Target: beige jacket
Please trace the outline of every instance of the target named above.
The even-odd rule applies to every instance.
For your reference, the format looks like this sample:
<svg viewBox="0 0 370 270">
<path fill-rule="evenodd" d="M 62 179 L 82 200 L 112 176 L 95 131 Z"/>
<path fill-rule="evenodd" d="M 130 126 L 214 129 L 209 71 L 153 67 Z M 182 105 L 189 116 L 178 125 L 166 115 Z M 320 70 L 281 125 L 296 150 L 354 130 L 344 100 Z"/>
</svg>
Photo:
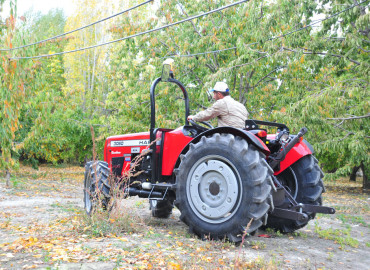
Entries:
<svg viewBox="0 0 370 270">
<path fill-rule="evenodd" d="M 207 121 L 216 117 L 218 118 L 218 127 L 226 126 L 230 126 L 238 128 L 245 128 L 245 121 L 248 117 L 249 114 L 245 107 L 240 103 L 236 101 L 230 96 L 226 96 L 223 98 L 218 100 L 209 108 L 203 111 L 197 113 L 192 119 L 199 122 L 203 121 Z"/>
</svg>

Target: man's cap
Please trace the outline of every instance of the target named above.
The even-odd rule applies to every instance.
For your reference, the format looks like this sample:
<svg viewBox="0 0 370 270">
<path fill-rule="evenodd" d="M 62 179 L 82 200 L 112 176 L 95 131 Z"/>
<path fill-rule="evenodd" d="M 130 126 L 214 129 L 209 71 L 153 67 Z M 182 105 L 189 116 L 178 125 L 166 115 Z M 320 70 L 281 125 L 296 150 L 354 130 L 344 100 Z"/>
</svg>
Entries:
<svg viewBox="0 0 370 270">
<path fill-rule="evenodd" d="M 216 91 L 219 92 L 229 92 L 229 90 L 228 85 L 224 82 L 216 82 L 215 86 L 214 87 L 211 91 L 212 92 Z"/>
</svg>

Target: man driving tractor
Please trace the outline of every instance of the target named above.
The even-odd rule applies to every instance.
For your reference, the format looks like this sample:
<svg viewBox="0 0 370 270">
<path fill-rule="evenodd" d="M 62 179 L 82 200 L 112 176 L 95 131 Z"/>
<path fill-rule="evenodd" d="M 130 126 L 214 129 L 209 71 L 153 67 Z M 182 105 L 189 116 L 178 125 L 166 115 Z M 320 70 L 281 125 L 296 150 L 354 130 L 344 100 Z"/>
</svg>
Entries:
<svg viewBox="0 0 370 270">
<path fill-rule="evenodd" d="M 245 121 L 248 117 L 249 114 L 244 105 L 233 99 L 230 95 L 228 85 L 224 82 L 217 82 L 211 92 L 213 92 L 213 97 L 216 102 L 209 108 L 203 111 L 199 112 L 195 115 L 189 115 L 187 119 L 192 120 L 198 122 L 207 121 L 216 117 L 218 118 L 218 127 L 226 126 L 230 126 L 238 128 L 245 128 Z"/>
</svg>

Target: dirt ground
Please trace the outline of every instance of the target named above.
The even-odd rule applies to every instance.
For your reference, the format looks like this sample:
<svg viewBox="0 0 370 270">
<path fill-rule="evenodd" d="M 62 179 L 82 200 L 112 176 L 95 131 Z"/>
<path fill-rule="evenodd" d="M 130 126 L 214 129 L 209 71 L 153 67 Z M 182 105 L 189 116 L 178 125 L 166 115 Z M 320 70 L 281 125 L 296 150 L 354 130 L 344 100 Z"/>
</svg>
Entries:
<svg viewBox="0 0 370 270">
<path fill-rule="evenodd" d="M 180 212 L 175 208 L 172 216 L 165 220 L 152 218 L 147 199 L 129 198 L 123 201 L 118 211 L 103 220 L 88 220 L 83 209 L 83 167 L 41 167 L 37 170 L 23 166 L 11 179 L 13 187 L 9 189 L 5 188 L 4 179 L 0 178 L 0 269 L 249 269 L 370 269 L 370 240 L 369 236 L 370 200 L 369 196 L 360 192 L 358 184 L 350 184 L 342 180 L 335 183 L 327 183 L 327 191 L 324 195 L 324 204 L 336 208 L 336 215 L 319 215 L 305 227 L 292 234 L 284 235 L 270 231 L 259 230 L 255 235 L 245 238 L 244 245 L 234 245 L 227 242 L 203 241 L 188 233 L 187 228 L 179 219 Z"/>
</svg>

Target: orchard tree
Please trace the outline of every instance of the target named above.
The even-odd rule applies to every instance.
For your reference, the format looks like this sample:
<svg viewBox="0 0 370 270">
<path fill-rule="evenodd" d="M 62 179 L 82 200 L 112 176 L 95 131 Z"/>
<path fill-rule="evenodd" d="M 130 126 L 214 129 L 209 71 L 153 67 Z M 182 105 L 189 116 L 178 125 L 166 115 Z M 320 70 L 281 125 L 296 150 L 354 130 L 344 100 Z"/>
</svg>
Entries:
<svg viewBox="0 0 370 270">
<path fill-rule="evenodd" d="M 17 167 L 17 160 L 14 156 L 15 152 L 16 152 L 14 143 L 15 133 L 19 127 L 19 115 L 21 107 L 25 97 L 24 78 L 24 73 L 20 70 L 23 63 L 10 59 L 12 53 L 9 51 L 1 51 L 0 80 L 0 123 L 0 168 L 5 171 L 6 185 L 8 188 L 10 185 L 10 176 L 11 169 Z M 13 48 L 13 37 L 15 33 L 16 17 L 16 1 L 10 1 L 10 16 L 5 19 L 5 28 L 2 24 L 2 41 L 3 46 L 2 49 L 9 49 Z"/>
<path fill-rule="evenodd" d="M 66 138 L 65 133 L 61 131 L 65 125 L 65 118 L 68 113 L 65 106 L 66 102 L 62 92 L 62 88 L 65 82 L 63 76 L 64 73 L 62 56 L 58 55 L 53 57 L 27 60 L 33 64 L 30 74 L 34 75 L 27 80 L 27 86 L 31 92 L 23 107 L 22 114 L 23 128 L 19 131 L 17 139 L 21 142 L 21 152 L 22 158 L 32 163 L 35 167 L 39 160 L 55 163 L 68 156 L 70 150 L 67 140 L 72 138 Z M 62 10 L 50 10 L 46 15 L 28 12 L 25 16 L 26 23 L 18 31 L 24 40 L 28 43 L 38 42 L 63 33 L 65 22 L 65 18 Z M 57 53 L 63 50 L 68 39 L 64 37 L 60 37 L 32 46 L 27 52 L 27 56 L 31 56 Z"/>
<path fill-rule="evenodd" d="M 284 50 L 294 54 L 299 54 L 303 60 L 302 68 L 313 75 L 311 80 L 303 79 L 304 75 L 296 78 L 302 80 L 302 87 L 307 92 L 299 101 L 289 105 L 286 110 L 277 115 L 278 119 L 287 119 L 294 126 L 305 125 L 311 130 L 307 137 L 314 144 L 318 156 L 325 170 L 333 173 L 332 178 L 343 175 L 349 175 L 354 168 L 362 167 L 364 188 L 370 188 L 368 179 L 370 162 L 369 149 L 369 129 L 370 125 L 369 102 L 369 76 L 370 66 L 368 61 L 370 45 L 370 17 L 366 6 L 359 6 L 323 22 L 321 29 L 315 33 L 311 33 L 311 40 L 302 46 L 293 48 L 284 47 Z M 320 10 L 328 17 L 358 2 L 354 1 L 337 1 L 333 3 L 324 0 L 323 4 L 328 4 Z"/>
<path fill-rule="evenodd" d="M 175 76 L 187 85 L 191 100 L 191 110 L 197 111 L 209 105 L 204 90 L 211 87 L 217 80 L 225 80 L 231 88 L 232 96 L 244 104 L 251 113 L 251 118 L 285 122 L 296 132 L 303 126 L 307 126 L 310 131 L 307 136 L 317 149 L 316 153 L 327 171 L 336 171 L 336 176 L 348 174 L 352 167 L 363 164 L 365 175 L 367 170 L 365 164 L 369 164 L 368 143 L 369 118 L 368 75 L 369 18 L 368 10 L 362 6 L 350 7 L 358 2 L 340 1 L 319 4 L 313 1 L 298 1 L 293 5 L 291 1 L 279 0 L 272 3 L 261 1 L 252 1 L 157 32 L 123 42 L 117 50 L 111 63 L 113 91 L 109 94 L 107 104 L 119 119 L 117 129 L 121 127 L 124 132 L 131 130 L 139 131 L 148 126 L 149 83 L 160 74 L 161 62 L 168 56 L 176 59 Z M 229 4 L 234 1 L 185 1 L 167 1 L 161 3 L 154 16 L 150 13 L 143 18 L 137 13 L 123 19 L 120 27 L 113 30 L 117 38 L 185 19 L 191 16 Z M 167 127 L 175 127 L 179 115 L 174 100 L 181 100 L 180 95 L 163 95 L 157 104 L 158 110 L 163 101 L 163 119 L 158 119 L 160 124 Z M 334 17 L 316 25 L 320 28 L 306 27 L 316 20 L 315 14 Z M 335 14 L 349 7 L 345 13 Z M 169 93 L 166 85 L 162 93 Z"/>
<path fill-rule="evenodd" d="M 109 50 L 109 46 L 101 46 L 94 48 L 74 53 L 64 55 L 64 66 L 65 70 L 64 77 L 66 81 L 66 86 L 62 89 L 65 93 L 72 96 L 74 105 L 80 108 L 85 112 L 88 119 L 92 119 L 94 115 L 99 115 L 101 111 L 101 104 L 105 104 L 103 98 L 108 90 L 105 73 L 110 55 Z M 66 22 L 65 31 L 67 32 L 72 30 L 92 23 L 110 15 L 114 6 L 107 1 L 99 0 L 89 1 L 91 0 L 80 0 L 76 2 L 76 13 L 69 17 Z M 102 22 L 74 33 L 72 33 L 65 49 L 68 51 L 98 44 L 103 43 L 109 39 L 110 35 L 108 31 L 109 23 Z"/>
<path fill-rule="evenodd" d="M 143 123 L 148 124 L 148 101 L 150 84 L 153 78 L 160 75 L 162 61 L 168 56 L 176 59 L 176 67 L 175 76 L 189 86 L 192 112 L 209 106 L 205 90 L 213 86 L 216 81 L 225 80 L 231 88 L 233 96 L 247 106 L 254 117 L 268 119 L 273 111 L 285 104 L 277 96 L 271 95 L 278 86 L 277 76 L 286 66 L 294 61 L 282 50 L 281 41 L 265 42 L 270 38 L 291 29 L 293 25 L 299 25 L 302 20 L 308 23 L 317 4 L 307 4 L 293 5 L 288 1 L 280 1 L 266 5 L 262 0 L 245 3 L 147 35 L 123 42 L 111 63 L 113 92 L 109 96 L 109 104 L 112 110 L 116 109 L 123 118 L 124 129 L 138 128 Z M 189 17 L 227 5 L 235 1 L 186 1 L 181 3 L 177 1 L 167 1 L 161 3 L 155 14 L 141 12 L 133 13 L 132 17 L 125 17 L 121 22 L 122 26 L 115 29 L 116 37 L 123 37 L 137 32 L 144 31 L 189 18 Z M 179 105 L 173 100 L 180 101 L 182 95 L 167 95 L 169 87 L 163 86 L 165 95 L 159 100 L 158 107 L 162 104 L 167 105 L 163 109 L 163 119 L 157 119 L 165 126 L 175 126 L 182 117 L 182 112 L 175 109 L 172 105 Z M 306 32 L 299 41 L 284 41 L 300 45 L 310 38 Z M 298 101 L 304 89 L 295 92 L 294 99 Z M 281 93 L 286 102 L 292 98 L 291 94 Z M 115 102 L 124 106 L 114 105 Z M 144 121 L 135 121 L 140 118 Z"/>
<path fill-rule="evenodd" d="M 28 157 L 55 162 L 62 160 L 80 160 L 89 150 L 89 126 L 93 124 L 98 134 L 98 141 L 102 142 L 107 135 L 149 130 L 150 106 L 149 90 L 152 81 L 161 75 L 162 62 L 167 57 L 175 58 L 175 76 L 186 85 L 189 93 L 191 114 L 210 106 L 205 90 L 212 87 L 216 81 L 224 80 L 228 83 L 233 97 L 245 105 L 253 118 L 286 123 L 294 134 L 303 126 L 310 128 L 306 138 L 314 144 L 314 148 L 323 168 L 334 176 L 347 175 L 355 168 L 361 167 L 366 178 L 368 174 L 369 104 L 368 84 L 369 72 L 368 56 L 369 48 L 369 15 L 365 3 L 355 7 L 360 2 L 345 0 L 316 2 L 279 0 L 270 3 L 261 0 L 242 3 L 208 15 L 112 44 L 52 58 L 27 62 L 34 74 L 33 79 L 25 84 L 34 93 L 20 113 L 28 129 L 24 129 L 16 134 L 24 144 L 24 152 Z M 184 1 L 168 0 L 142 6 L 111 20 L 74 33 L 63 40 L 58 40 L 32 48 L 32 54 L 67 51 L 98 44 L 112 39 L 119 39 L 177 22 L 236 2 L 229 0 Z M 184 123 L 184 110 L 182 93 L 173 85 L 159 84 L 156 100 L 157 124 L 162 127 L 175 128 Z M 77 12 L 67 20 L 64 32 L 90 23 L 113 13 L 109 1 L 97 0 L 91 1 L 79 0 Z M 30 34 L 23 28 L 22 34 L 13 37 L 18 43 L 22 43 L 21 36 L 31 40 L 33 27 L 26 21 Z M 136 5 L 140 1 L 132 0 L 120 5 L 120 10 Z M 317 14 L 328 19 L 318 23 Z M 48 30 L 39 28 L 34 34 L 43 33 Z"/>
<path fill-rule="evenodd" d="M 69 54 L 64 54 L 63 59 L 65 84 L 62 91 L 70 103 L 68 107 L 80 114 L 71 116 L 71 121 L 85 134 L 89 134 L 90 126 L 92 126 L 96 129 L 97 139 L 102 146 L 104 140 L 104 136 L 98 136 L 108 130 L 110 126 L 108 119 L 109 115 L 109 111 L 105 107 L 106 98 L 109 91 L 109 86 L 107 73 L 108 67 L 112 53 L 109 45 L 105 45 Z M 104 0 L 96 0 L 92 1 L 84 0 L 76 1 L 76 12 L 66 20 L 65 32 L 87 25 L 102 19 L 110 15 L 116 11 L 114 4 L 110 1 Z M 109 29 L 112 23 L 112 19 L 89 27 L 77 32 L 71 34 L 68 43 L 65 48 L 66 51 L 82 48 L 104 43 L 110 39 L 111 35 Z M 90 138 L 90 146 L 85 145 L 82 149 L 78 146 L 79 151 L 83 150 L 83 156 L 91 156 L 86 153 L 91 150 L 91 135 Z"/>
</svg>

